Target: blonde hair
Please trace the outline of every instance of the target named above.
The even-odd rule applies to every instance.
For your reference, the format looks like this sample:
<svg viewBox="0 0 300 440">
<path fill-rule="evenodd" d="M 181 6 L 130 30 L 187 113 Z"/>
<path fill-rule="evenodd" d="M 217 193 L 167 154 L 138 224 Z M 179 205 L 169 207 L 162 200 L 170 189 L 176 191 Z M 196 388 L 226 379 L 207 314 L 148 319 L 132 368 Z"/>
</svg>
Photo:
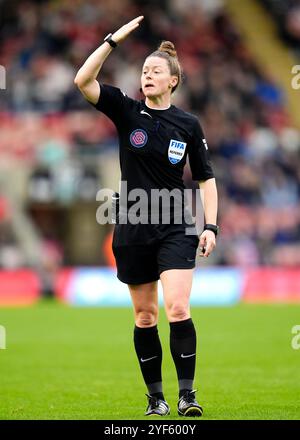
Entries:
<svg viewBox="0 0 300 440">
<path fill-rule="evenodd" d="M 182 82 L 182 69 L 180 65 L 175 47 L 173 43 L 169 41 L 162 41 L 160 45 L 157 50 L 150 54 L 148 57 L 159 57 L 164 59 L 167 61 L 171 75 L 177 76 L 178 80 L 177 84 L 173 87 L 171 93 L 173 93 L 176 89 Z"/>
</svg>

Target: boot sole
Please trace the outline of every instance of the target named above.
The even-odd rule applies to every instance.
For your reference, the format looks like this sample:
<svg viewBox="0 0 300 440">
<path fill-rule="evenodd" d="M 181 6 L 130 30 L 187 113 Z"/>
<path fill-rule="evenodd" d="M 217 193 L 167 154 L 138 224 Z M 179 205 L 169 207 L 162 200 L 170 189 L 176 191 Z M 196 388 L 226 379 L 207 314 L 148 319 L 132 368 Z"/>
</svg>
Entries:
<svg viewBox="0 0 300 440">
<path fill-rule="evenodd" d="M 180 416 L 191 417 L 201 417 L 203 413 L 203 410 L 197 407 L 190 407 L 184 412 L 186 413 L 182 413 L 178 411 L 178 415 Z"/>
</svg>

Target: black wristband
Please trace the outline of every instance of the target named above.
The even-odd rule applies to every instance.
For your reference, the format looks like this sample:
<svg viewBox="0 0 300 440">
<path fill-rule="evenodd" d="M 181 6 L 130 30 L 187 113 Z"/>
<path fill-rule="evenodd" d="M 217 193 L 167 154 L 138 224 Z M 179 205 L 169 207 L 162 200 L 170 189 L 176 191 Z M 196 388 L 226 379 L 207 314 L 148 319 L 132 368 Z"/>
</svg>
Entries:
<svg viewBox="0 0 300 440">
<path fill-rule="evenodd" d="M 112 33 L 108 34 L 104 39 L 104 43 L 105 42 L 109 43 L 112 48 L 116 48 L 117 47 L 117 43 L 112 39 Z"/>
<path fill-rule="evenodd" d="M 210 224 L 205 224 L 203 230 L 209 230 L 213 232 L 214 232 L 215 236 L 217 236 L 219 232 L 219 227 L 218 225 Z"/>
</svg>

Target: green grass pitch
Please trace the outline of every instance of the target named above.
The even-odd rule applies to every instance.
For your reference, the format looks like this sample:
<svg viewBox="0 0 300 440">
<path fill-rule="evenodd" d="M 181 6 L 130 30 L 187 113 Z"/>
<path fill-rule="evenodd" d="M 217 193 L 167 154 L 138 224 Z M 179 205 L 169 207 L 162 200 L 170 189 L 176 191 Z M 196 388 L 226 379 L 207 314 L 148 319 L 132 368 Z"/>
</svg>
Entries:
<svg viewBox="0 0 300 440">
<path fill-rule="evenodd" d="M 7 350 L 0 350 L 0 419 L 81 419 L 128 420 L 147 419 L 143 416 L 146 406 L 145 389 L 132 343 L 133 315 L 131 308 L 73 308 L 53 302 L 42 302 L 32 308 L 14 309 L 0 309 L 0 324 L 5 326 L 7 334 Z M 197 369 L 195 383 L 198 399 L 204 406 L 203 419 L 300 419 L 300 350 L 293 350 L 291 345 L 293 325 L 300 324 L 300 306 L 250 305 L 239 305 L 226 308 L 192 308 L 192 316 L 197 329 L 198 337 Z M 177 394 L 177 380 L 168 345 L 169 333 L 168 324 L 162 309 L 159 326 L 164 353 L 163 364 L 164 394 L 171 407 L 171 415 L 164 420 L 182 420 L 176 414 Z"/>
</svg>

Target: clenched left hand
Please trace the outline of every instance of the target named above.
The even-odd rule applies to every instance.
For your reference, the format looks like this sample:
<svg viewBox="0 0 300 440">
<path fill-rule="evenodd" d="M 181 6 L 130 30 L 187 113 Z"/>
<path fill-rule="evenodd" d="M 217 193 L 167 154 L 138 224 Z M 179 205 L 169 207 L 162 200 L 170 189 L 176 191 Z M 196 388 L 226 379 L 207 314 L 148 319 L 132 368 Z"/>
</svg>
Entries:
<svg viewBox="0 0 300 440">
<path fill-rule="evenodd" d="M 204 230 L 200 236 L 200 251 L 201 249 L 200 256 L 203 257 L 208 257 L 215 247 L 216 245 L 216 238 L 214 232 L 210 230 Z"/>
</svg>

